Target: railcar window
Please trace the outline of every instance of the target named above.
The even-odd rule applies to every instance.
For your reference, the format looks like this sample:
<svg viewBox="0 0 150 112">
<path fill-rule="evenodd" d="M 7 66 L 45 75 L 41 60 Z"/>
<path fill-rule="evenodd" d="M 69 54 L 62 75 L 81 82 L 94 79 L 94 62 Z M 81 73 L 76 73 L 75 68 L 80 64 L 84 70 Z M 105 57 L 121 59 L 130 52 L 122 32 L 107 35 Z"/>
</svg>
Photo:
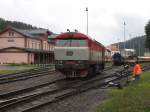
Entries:
<svg viewBox="0 0 150 112">
<path fill-rule="evenodd" d="M 70 39 L 68 40 L 57 40 L 56 42 L 56 46 L 65 46 L 78 47 L 82 47 L 87 46 L 87 42 L 88 41 L 84 40 Z"/>
</svg>

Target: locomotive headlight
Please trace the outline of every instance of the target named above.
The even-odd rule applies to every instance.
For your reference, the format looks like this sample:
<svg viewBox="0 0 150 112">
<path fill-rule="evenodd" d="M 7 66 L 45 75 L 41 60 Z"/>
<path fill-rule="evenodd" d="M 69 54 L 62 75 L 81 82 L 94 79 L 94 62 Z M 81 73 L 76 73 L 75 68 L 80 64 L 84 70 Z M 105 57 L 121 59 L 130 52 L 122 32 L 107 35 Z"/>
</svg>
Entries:
<svg viewBox="0 0 150 112">
<path fill-rule="evenodd" d="M 80 62 L 82 61 L 78 61 L 78 64 L 82 63 Z"/>
<path fill-rule="evenodd" d="M 64 62 L 62 60 L 58 62 L 61 64 Z"/>
<path fill-rule="evenodd" d="M 58 60 L 54 62 L 57 64 L 63 64 L 63 63 L 62 59 L 61 61 Z"/>
</svg>

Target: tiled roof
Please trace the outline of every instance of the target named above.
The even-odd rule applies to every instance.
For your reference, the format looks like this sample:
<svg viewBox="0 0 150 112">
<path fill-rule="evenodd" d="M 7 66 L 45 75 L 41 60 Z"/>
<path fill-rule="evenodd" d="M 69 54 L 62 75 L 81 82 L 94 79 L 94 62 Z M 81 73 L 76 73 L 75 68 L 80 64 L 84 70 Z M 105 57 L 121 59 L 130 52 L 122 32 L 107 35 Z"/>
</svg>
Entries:
<svg viewBox="0 0 150 112">
<path fill-rule="evenodd" d="M 32 35 L 36 34 L 40 34 L 51 33 L 53 33 L 46 29 L 30 29 L 28 30 L 23 30 L 25 31 L 29 33 L 30 34 L 34 34 Z"/>
<path fill-rule="evenodd" d="M 15 31 L 17 31 L 22 34 L 28 37 L 32 37 L 33 38 L 38 37 L 31 34 L 26 30 L 16 29 L 15 27 Z"/>
</svg>

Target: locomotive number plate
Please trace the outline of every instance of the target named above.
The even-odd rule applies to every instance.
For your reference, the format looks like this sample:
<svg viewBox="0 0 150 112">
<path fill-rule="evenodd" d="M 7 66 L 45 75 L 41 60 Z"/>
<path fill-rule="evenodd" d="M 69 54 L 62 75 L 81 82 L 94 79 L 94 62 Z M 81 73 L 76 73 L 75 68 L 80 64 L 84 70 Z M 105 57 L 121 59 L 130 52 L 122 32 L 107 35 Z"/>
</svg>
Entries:
<svg viewBox="0 0 150 112">
<path fill-rule="evenodd" d="M 67 51 L 66 54 L 68 56 L 72 56 L 73 55 L 73 51 Z"/>
</svg>

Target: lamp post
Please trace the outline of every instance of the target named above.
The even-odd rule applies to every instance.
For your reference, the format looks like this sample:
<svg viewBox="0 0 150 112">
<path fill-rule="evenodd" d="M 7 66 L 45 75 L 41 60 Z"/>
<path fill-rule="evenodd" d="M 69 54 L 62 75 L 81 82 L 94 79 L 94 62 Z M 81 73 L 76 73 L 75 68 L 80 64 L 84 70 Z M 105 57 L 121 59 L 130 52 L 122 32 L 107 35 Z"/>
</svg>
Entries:
<svg viewBox="0 0 150 112">
<path fill-rule="evenodd" d="M 125 47 L 126 49 L 125 37 L 125 26 L 126 24 L 124 20 L 124 54 L 126 57 Z"/>
<path fill-rule="evenodd" d="M 87 36 L 88 34 L 88 7 L 86 7 L 86 11 L 85 9 L 87 16 Z"/>
<path fill-rule="evenodd" d="M 125 26 L 126 24 L 124 20 L 124 51 L 126 47 L 125 40 Z"/>
</svg>

